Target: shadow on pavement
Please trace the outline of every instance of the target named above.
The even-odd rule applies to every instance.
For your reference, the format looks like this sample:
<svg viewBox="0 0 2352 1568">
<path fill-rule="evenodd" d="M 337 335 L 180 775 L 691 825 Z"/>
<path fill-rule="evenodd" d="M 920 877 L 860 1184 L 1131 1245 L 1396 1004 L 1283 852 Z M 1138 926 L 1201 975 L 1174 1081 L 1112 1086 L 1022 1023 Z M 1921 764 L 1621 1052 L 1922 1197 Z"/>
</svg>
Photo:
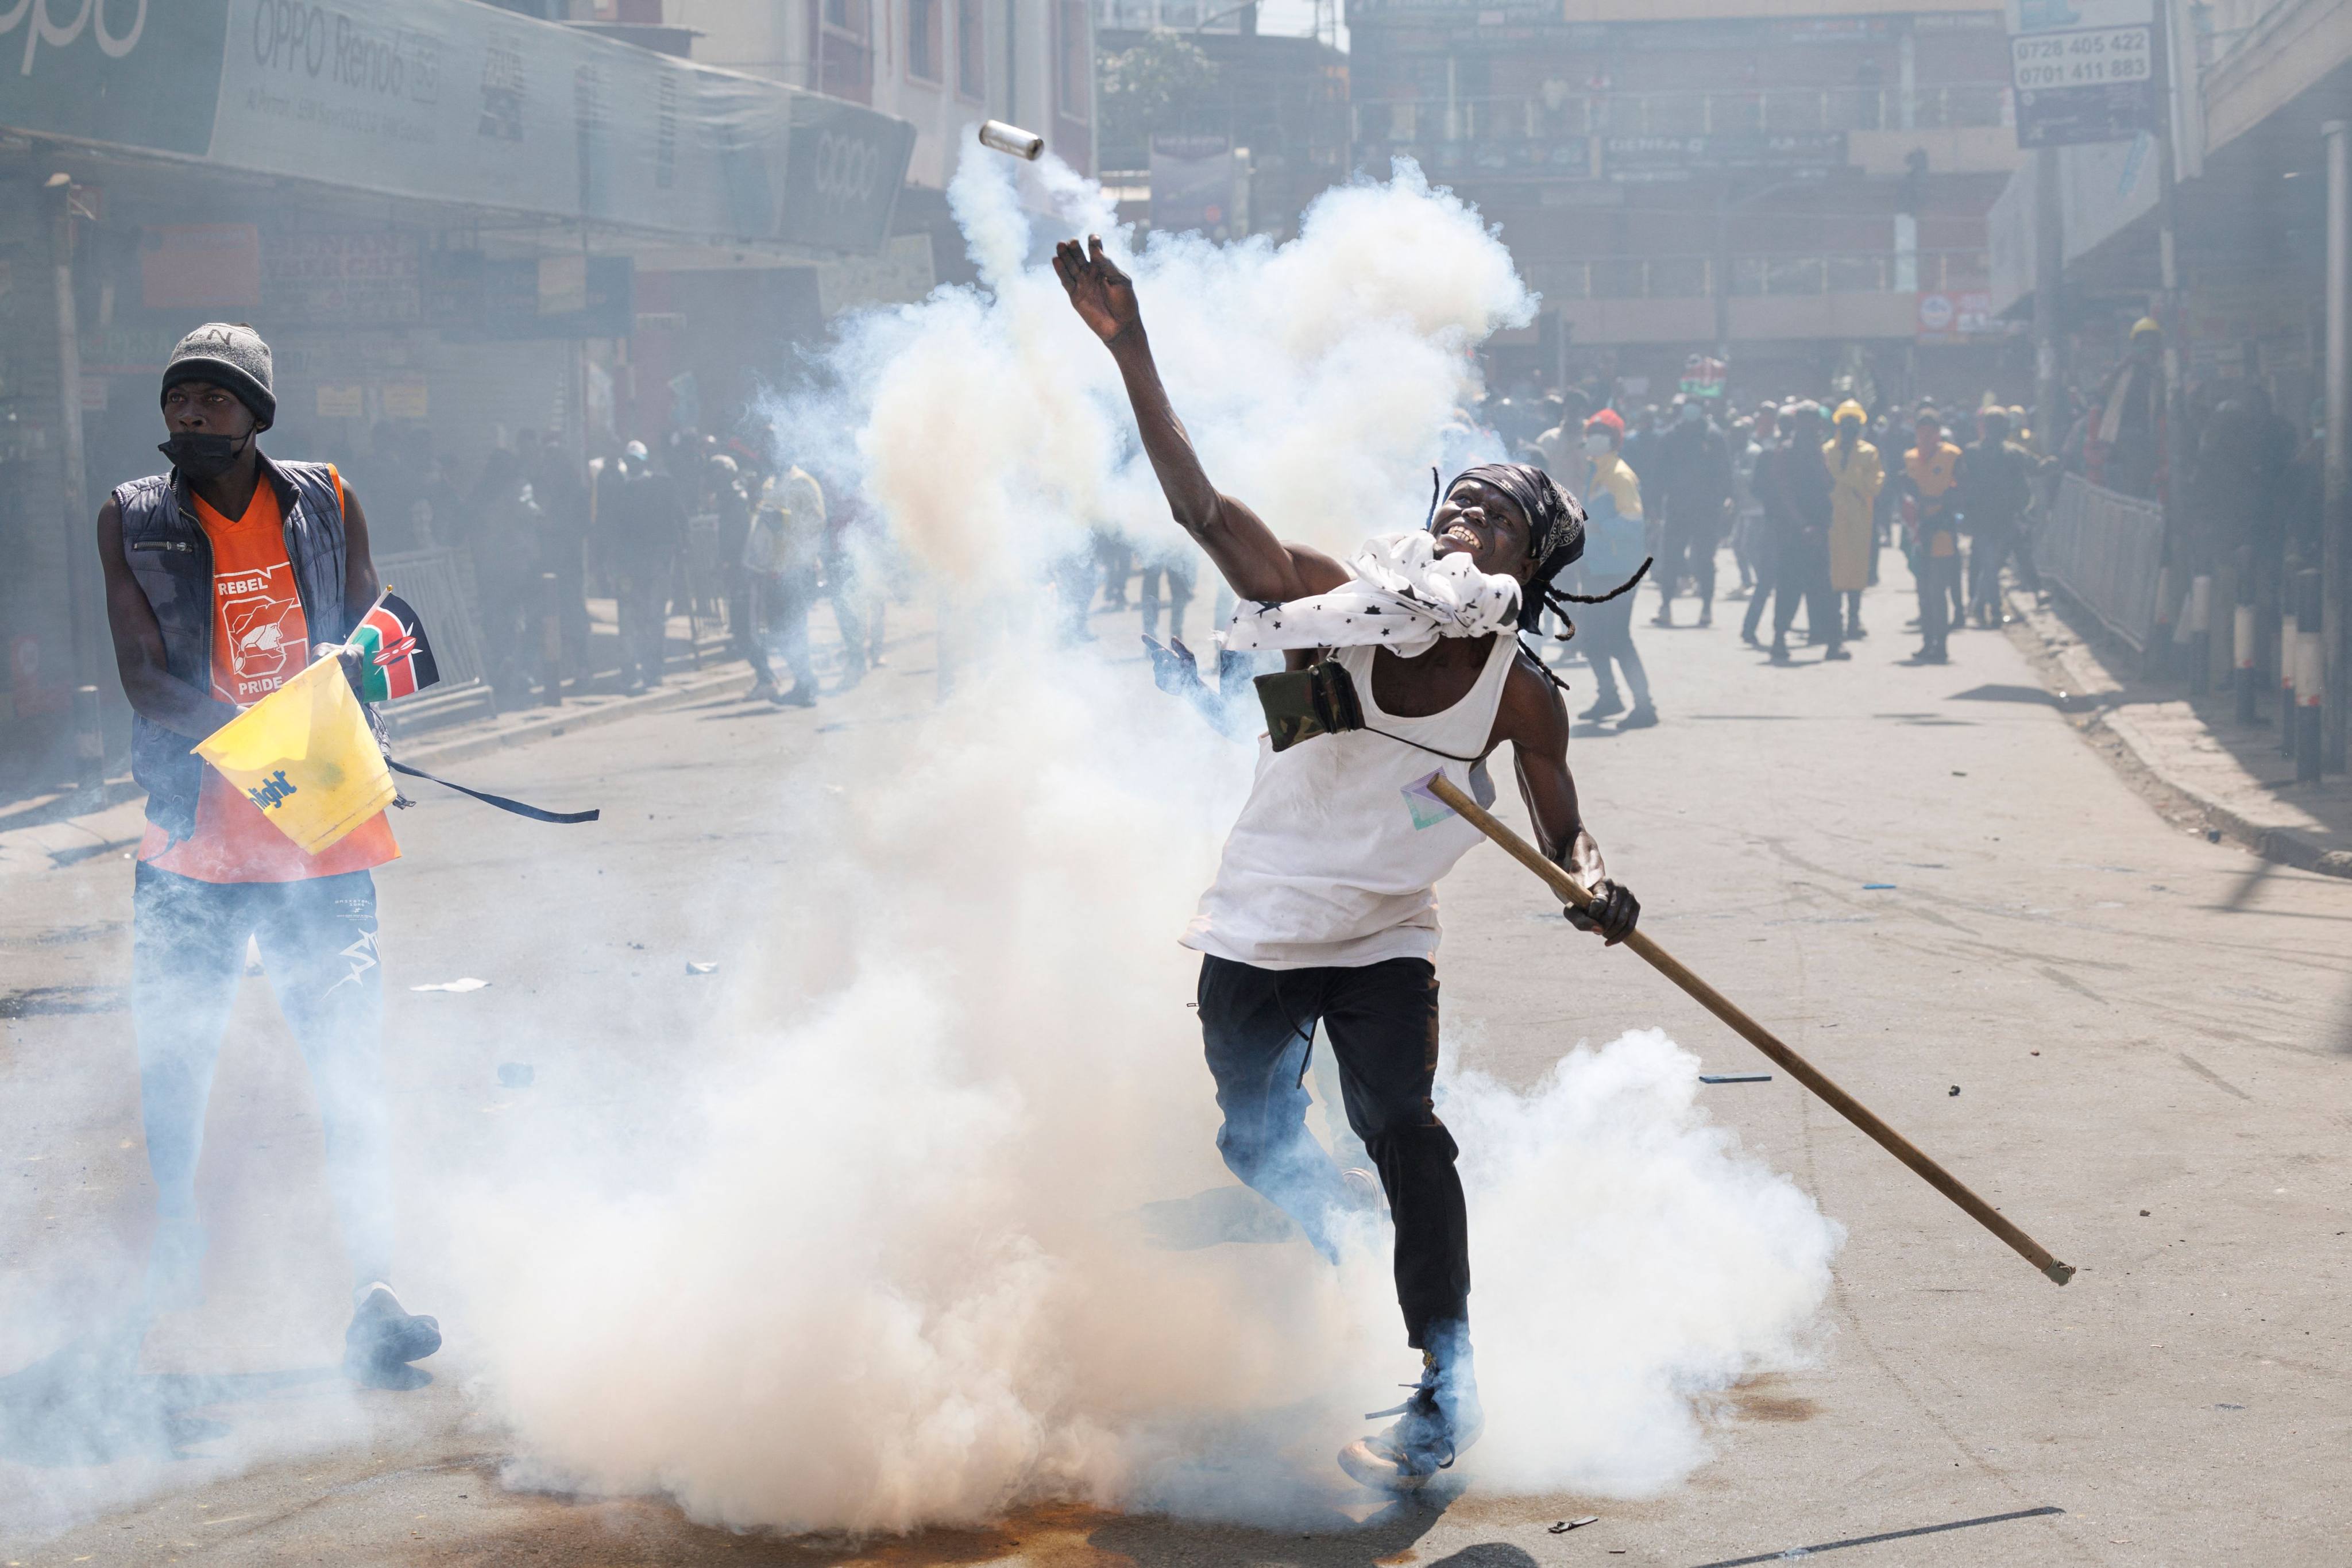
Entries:
<svg viewBox="0 0 2352 1568">
<path fill-rule="evenodd" d="M 1194 1524 L 1151 1516 L 1123 1517 L 1099 1526 L 1087 1536 L 1087 1544 L 1141 1568 L 1185 1568 L 1210 1562 L 1324 1568 L 1366 1568 L 1398 1558 L 1436 1525 L 1460 1489 L 1458 1482 L 1440 1493 L 1434 1486 L 1415 1497 L 1395 1500 L 1360 1521 L 1337 1510 L 1306 1529 L 1270 1530 Z M 1519 1548 L 1504 1543 L 1481 1543 L 1439 1560 L 1460 1568 L 1533 1568 L 1535 1560 Z"/>
<path fill-rule="evenodd" d="M 187 1447 L 229 1435 L 230 1426 L 191 1412 L 263 1397 L 286 1388 L 318 1383 L 338 1375 L 331 1367 L 231 1375 L 155 1374 L 138 1372 L 141 1333 L 135 1326 L 80 1339 L 0 1379 L 0 1458 L 37 1468 L 104 1464 L 130 1457 L 184 1458 Z"/>
</svg>

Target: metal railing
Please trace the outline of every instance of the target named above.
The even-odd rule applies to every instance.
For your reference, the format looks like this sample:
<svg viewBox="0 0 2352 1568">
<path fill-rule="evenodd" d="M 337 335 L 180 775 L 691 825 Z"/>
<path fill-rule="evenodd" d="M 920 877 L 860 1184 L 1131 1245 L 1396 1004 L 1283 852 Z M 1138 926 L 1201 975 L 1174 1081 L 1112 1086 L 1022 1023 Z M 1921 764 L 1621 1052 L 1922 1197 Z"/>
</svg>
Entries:
<svg viewBox="0 0 2352 1568">
<path fill-rule="evenodd" d="M 1989 284 L 1989 252 L 1982 249 L 1931 249 L 1910 253 L 1746 254 L 1731 258 L 1731 294 L 1741 297 L 1893 292 L 1966 292 L 1985 289 Z M 1702 254 L 1546 261 L 1535 281 L 1548 299 L 1704 299 L 1715 296 L 1718 258 Z"/>
<path fill-rule="evenodd" d="M 1591 135 L 1647 136 L 1996 127 L 2014 124 L 2010 88 L 1997 83 L 1973 83 L 1924 88 L 1851 87 L 1630 92 L 1564 92 L 1495 97 L 1360 99 L 1350 104 L 1352 137 L 1360 148 L 1387 143 L 1531 140 Z"/>
<path fill-rule="evenodd" d="M 2138 652 L 2145 652 L 2156 628 L 2159 574 L 2165 531 L 2162 507 L 2153 501 L 2105 489 L 2074 473 L 2062 476 L 2053 505 L 2033 541 L 2035 564 L 2042 574 Z"/>
<path fill-rule="evenodd" d="M 417 611 L 441 678 L 438 685 L 385 706 L 385 719 L 395 734 L 449 721 L 454 712 L 492 706 L 493 699 L 486 673 L 471 555 L 462 549 L 444 548 L 376 557 L 378 579 Z"/>
</svg>

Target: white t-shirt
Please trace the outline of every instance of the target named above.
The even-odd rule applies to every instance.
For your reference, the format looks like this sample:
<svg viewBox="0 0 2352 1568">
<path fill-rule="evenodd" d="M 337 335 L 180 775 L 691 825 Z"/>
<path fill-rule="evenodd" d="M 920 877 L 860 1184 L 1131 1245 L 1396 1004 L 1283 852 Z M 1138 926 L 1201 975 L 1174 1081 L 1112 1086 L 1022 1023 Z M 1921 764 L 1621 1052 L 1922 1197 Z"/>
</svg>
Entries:
<svg viewBox="0 0 2352 1568">
<path fill-rule="evenodd" d="M 1276 753 L 1264 736 L 1252 792 L 1229 836 L 1217 875 L 1181 941 L 1197 951 L 1267 969 L 1367 965 L 1397 957 L 1433 957 L 1440 938 L 1433 886 L 1483 835 L 1425 790 L 1437 770 L 1484 805 L 1496 797 L 1486 764 L 1445 760 L 1392 736 L 1456 756 L 1478 757 L 1486 747 L 1517 645 L 1508 632 L 1497 634 L 1478 679 L 1462 700 L 1434 716 L 1410 718 L 1385 713 L 1374 700 L 1371 674 L 1376 647 L 1347 647 L 1333 653 L 1356 686 L 1369 729 L 1314 737 Z"/>
</svg>

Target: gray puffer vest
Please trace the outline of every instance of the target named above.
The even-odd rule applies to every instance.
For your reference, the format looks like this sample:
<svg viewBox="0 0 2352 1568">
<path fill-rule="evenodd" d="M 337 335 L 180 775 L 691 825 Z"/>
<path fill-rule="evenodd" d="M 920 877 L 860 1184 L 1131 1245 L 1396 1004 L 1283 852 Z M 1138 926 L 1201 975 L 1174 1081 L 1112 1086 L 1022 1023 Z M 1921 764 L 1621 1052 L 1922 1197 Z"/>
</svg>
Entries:
<svg viewBox="0 0 2352 1568">
<path fill-rule="evenodd" d="M 111 496 L 121 513 L 126 559 L 161 627 L 168 673 L 204 692 L 211 689 L 214 563 L 210 543 L 196 517 L 186 479 L 176 470 L 119 486 Z M 343 600 L 346 563 L 344 519 L 333 475 L 327 464 L 274 461 L 260 458 L 262 479 L 273 487 L 280 505 L 284 540 L 312 646 L 342 640 L 350 629 Z M 132 734 L 132 774 L 147 795 L 146 816 L 175 843 L 194 834 L 204 765 L 184 736 L 134 714 Z"/>
</svg>

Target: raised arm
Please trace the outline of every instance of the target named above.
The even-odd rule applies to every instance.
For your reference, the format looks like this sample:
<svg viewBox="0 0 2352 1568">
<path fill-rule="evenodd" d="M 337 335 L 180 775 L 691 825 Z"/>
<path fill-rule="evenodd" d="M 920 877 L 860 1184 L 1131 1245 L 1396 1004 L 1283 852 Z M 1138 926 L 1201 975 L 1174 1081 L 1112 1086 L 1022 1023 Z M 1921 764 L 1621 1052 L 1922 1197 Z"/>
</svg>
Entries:
<svg viewBox="0 0 2352 1568">
<path fill-rule="evenodd" d="M 1597 900 L 1590 916 L 1570 909 L 1562 911 L 1580 929 L 1596 931 L 1612 945 L 1632 932 L 1639 917 L 1639 903 L 1629 889 L 1610 880 L 1599 847 L 1581 819 L 1577 788 L 1568 763 L 1569 718 L 1558 689 L 1522 652 L 1507 677 L 1493 738 L 1511 742 L 1518 786 L 1543 854 L 1574 876 Z"/>
<path fill-rule="evenodd" d="M 109 620 L 122 689 L 135 712 L 192 740 L 204 739 L 236 715 L 237 710 L 169 673 L 162 634 L 152 607 L 127 562 L 120 509 L 110 499 L 100 513 L 97 531 Z"/>
<path fill-rule="evenodd" d="M 1057 245 L 1054 266 L 1077 314 L 1108 347 L 1118 365 L 1144 447 L 1178 524 L 1197 542 L 1239 596 L 1256 600 L 1287 600 L 1331 589 L 1349 580 L 1347 572 L 1333 558 L 1307 546 L 1284 543 L 1249 507 L 1214 489 L 1171 403 L 1151 354 L 1131 279 L 1107 257 L 1098 237 L 1090 237 L 1085 248 L 1073 239 Z"/>
</svg>

